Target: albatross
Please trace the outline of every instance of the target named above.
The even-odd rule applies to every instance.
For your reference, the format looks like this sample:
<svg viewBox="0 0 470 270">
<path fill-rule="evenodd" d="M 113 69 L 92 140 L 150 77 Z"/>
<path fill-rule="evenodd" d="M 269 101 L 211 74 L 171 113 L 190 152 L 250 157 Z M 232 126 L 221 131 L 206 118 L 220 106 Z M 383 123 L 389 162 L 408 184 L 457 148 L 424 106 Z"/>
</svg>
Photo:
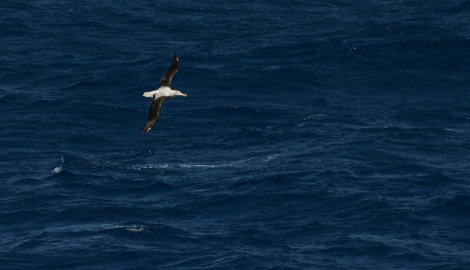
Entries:
<svg viewBox="0 0 470 270">
<path fill-rule="evenodd" d="M 171 89 L 170 85 L 173 77 L 178 70 L 179 66 L 179 60 L 176 54 L 175 54 L 171 65 L 167 72 L 162 76 L 156 90 L 149 91 L 147 92 L 143 92 L 142 95 L 144 97 L 152 98 L 152 102 L 149 109 L 148 118 L 148 122 L 143 131 L 143 133 L 147 133 L 154 125 L 157 121 L 159 117 L 161 105 L 165 99 L 170 98 L 177 96 L 182 96 L 187 97 L 187 95 L 178 90 Z"/>
</svg>

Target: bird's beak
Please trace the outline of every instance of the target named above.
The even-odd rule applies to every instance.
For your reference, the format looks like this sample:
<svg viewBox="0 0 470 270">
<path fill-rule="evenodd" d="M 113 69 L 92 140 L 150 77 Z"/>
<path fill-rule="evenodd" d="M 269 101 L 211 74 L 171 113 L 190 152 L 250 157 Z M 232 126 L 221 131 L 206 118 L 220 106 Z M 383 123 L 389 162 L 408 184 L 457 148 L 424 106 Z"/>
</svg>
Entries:
<svg viewBox="0 0 470 270">
<path fill-rule="evenodd" d="M 187 94 L 183 93 L 181 93 L 181 96 L 187 97 Z"/>
</svg>

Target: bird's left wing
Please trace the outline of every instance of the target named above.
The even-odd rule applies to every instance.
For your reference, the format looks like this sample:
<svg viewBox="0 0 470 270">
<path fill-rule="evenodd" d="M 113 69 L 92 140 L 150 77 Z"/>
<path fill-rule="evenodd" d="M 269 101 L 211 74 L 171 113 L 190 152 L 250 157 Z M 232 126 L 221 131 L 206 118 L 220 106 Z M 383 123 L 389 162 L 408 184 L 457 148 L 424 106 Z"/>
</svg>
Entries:
<svg viewBox="0 0 470 270">
<path fill-rule="evenodd" d="M 147 133 L 153 126 L 157 121 L 159 117 L 160 111 L 161 106 L 165 98 L 166 97 L 160 97 L 152 100 L 152 103 L 149 109 L 148 120 L 148 122 L 146 126 L 143 131 L 143 133 Z"/>
</svg>

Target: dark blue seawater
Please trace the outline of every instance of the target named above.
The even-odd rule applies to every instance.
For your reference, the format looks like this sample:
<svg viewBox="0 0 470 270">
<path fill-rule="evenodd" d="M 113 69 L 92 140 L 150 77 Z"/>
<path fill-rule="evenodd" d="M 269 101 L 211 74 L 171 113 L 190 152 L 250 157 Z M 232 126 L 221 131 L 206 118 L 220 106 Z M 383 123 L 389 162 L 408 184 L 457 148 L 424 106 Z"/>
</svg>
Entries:
<svg viewBox="0 0 470 270">
<path fill-rule="evenodd" d="M 305 0 L 245 1 L 102 1 L 6 0 L 0 2 L 0 269 L 470 269 L 470 2 L 457 0 L 443 1 L 309 1 Z M 180 59 L 180 68 L 171 85 L 189 95 L 164 101 L 158 123 L 148 134 L 142 134 L 151 100 L 140 96 L 142 92 L 154 89 L 176 53 Z"/>
</svg>

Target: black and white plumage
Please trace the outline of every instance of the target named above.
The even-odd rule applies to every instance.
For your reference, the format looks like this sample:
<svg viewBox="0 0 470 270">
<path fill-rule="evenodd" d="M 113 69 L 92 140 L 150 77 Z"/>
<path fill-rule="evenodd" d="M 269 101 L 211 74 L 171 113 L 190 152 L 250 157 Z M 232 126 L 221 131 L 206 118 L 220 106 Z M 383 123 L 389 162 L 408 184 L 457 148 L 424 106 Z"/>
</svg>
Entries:
<svg viewBox="0 0 470 270">
<path fill-rule="evenodd" d="M 149 97 L 153 99 L 149 110 L 148 118 L 148 122 L 146 126 L 143 131 L 144 134 L 149 131 L 157 121 L 159 117 L 160 113 L 160 109 L 162 104 L 165 99 L 177 96 L 182 96 L 187 97 L 187 95 L 177 90 L 170 89 L 170 85 L 173 77 L 178 70 L 179 66 L 179 60 L 177 56 L 178 55 L 174 55 L 172 63 L 170 67 L 166 73 L 162 76 L 156 90 L 154 90 L 142 93 L 142 96 Z"/>
</svg>

